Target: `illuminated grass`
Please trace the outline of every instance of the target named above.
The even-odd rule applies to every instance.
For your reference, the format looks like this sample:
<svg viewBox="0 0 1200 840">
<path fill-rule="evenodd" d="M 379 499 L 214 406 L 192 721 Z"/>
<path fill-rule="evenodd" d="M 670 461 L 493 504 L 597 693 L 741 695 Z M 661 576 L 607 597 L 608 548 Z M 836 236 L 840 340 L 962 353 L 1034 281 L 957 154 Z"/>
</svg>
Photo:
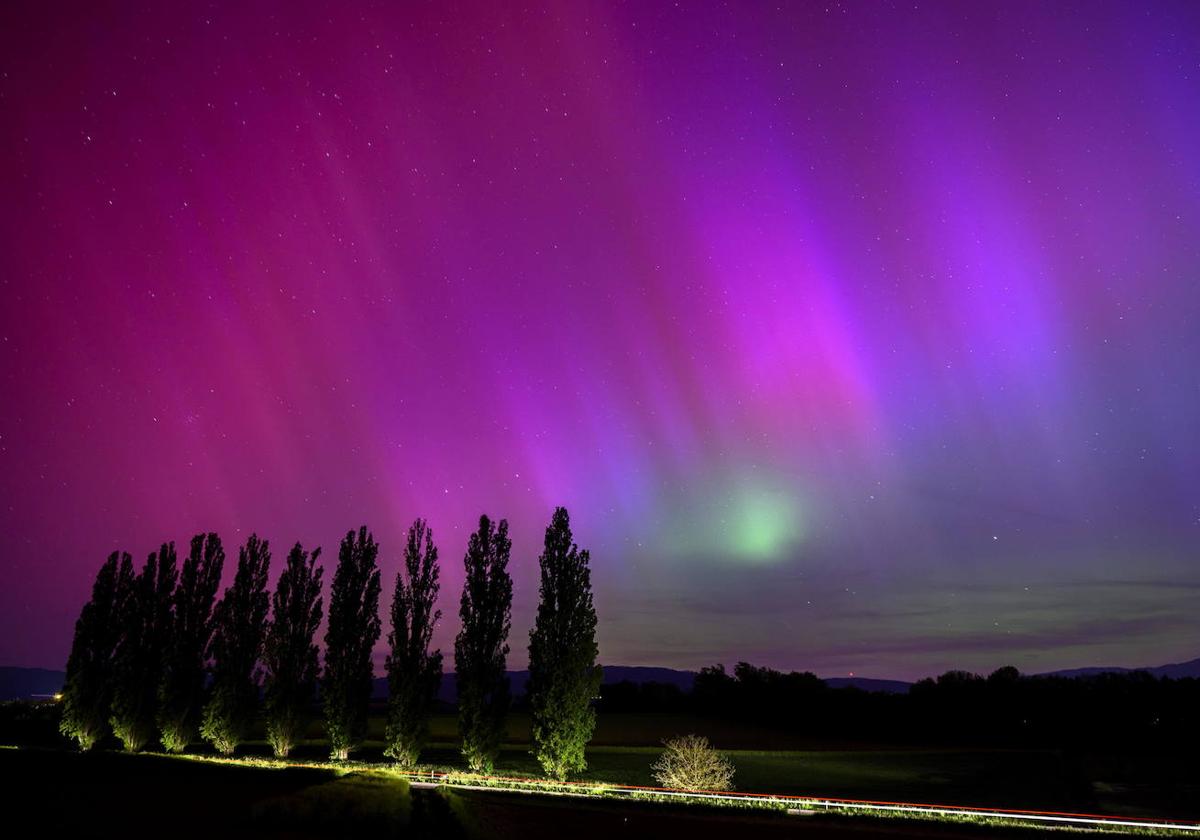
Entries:
<svg viewBox="0 0 1200 840">
<path fill-rule="evenodd" d="M 597 781 L 563 782 L 543 779 L 480 775 L 453 769 L 422 767 L 412 771 L 401 770 L 393 764 L 361 762 L 292 762 L 274 759 L 186 755 L 167 755 L 166 757 L 266 768 L 300 767 L 329 770 L 342 775 L 372 774 L 413 782 L 425 782 L 449 789 L 492 791 L 502 793 L 581 797 L 736 810 L 817 812 L 831 817 L 864 817 L 961 823 L 987 826 L 1035 828 L 1046 830 L 1084 831 L 1161 836 L 1200 836 L 1200 825 L 1124 824 L 1116 817 L 1071 823 L 1064 815 L 969 813 L 972 809 L 955 806 L 930 806 L 856 802 L 762 794 L 733 794 L 660 790 Z"/>
<path fill-rule="evenodd" d="M 612 795 L 616 789 L 614 785 L 601 782 L 559 782 L 552 780 L 497 777 L 461 772 L 451 772 L 435 780 L 440 784 L 453 787 L 474 788 L 483 788 L 515 792 L 524 792 L 546 794 L 562 794 L 574 796 L 599 797 Z"/>
<path fill-rule="evenodd" d="M 409 823 L 412 808 L 408 780 L 375 770 L 356 770 L 339 774 L 331 780 L 256 804 L 252 811 L 254 818 L 276 826 L 291 826 L 306 828 L 316 825 L 332 829 L 346 825 L 354 825 L 356 833 L 380 832 L 394 834 Z"/>
</svg>

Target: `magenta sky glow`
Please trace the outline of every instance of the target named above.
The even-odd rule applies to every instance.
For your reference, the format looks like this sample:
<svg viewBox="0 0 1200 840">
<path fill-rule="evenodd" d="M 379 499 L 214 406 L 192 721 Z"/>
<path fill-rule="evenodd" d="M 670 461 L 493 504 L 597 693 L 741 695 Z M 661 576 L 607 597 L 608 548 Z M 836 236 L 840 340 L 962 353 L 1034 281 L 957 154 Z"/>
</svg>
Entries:
<svg viewBox="0 0 1200 840">
<path fill-rule="evenodd" d="M 366 522 L 382 543 L 385 578 L 397 570 L 403 528 L 427 516 L 444 559 L 441 646 L 453 639 L 465 539 L 481 512 L 511 520 L 514 538 L 514 665 L 521 665 L 536 594 L 536 554 L 554 505 L 568 505 L 579 541 L 592 550 L 603 662 L 690 667 L 739 659 L 821 673 L 916 677 L 948 668 L 1041 670 L 1084 664 L 1153 664 L 1200 656 L 1200 6 L 1194 3 L 556 3 L 537 10 L 500 3 L 5 4 L 0 13 L 0 563 L 0 663 L 60 667 L 95 568 L 114 547 L 142 558 L 161 541 L 217 529 L 231 548 L 256 529 L 281 558 L 294 540 L 323 547 L 328 564 L 346 530 Z"/>
</svg>

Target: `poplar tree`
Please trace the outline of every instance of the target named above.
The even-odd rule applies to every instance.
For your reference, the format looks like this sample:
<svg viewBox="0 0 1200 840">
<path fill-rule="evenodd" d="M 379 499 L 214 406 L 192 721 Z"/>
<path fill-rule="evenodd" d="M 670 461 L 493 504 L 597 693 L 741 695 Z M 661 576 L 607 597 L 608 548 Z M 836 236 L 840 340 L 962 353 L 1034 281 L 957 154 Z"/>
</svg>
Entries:
<svg viewBox="0 0 1200 840">
<path fill-rule="evenodd" d="M 328 628 L 325 637 L 325 670 L 322 688 L 327 735 L 330 741 L 332 758 L 344 761 L 364 738 L 373 679 L 372 652 L 381 632 L 378 604 L 380 589 L 380 573 L 377 567 L 378 546 L 364 525 L 356 534 L 351 530 L 341 542 L 338 563 L 331 587 Z"/>
<path fill-rule="evenodd" d="M 160 738 L 165 749 L 171 752 L 182 752 L 191 742 L 197 733 L 204 695 L 207 655 L 213 629 L 213 606 L 221 576 L 225 555 L 219 536 L 215 533 L 199 534 L 192 538 L 188 557 L 183 563 L 173 601 L 171 641 L 159 694 L 158 718 Z"/>
<path fill-rule="evenodd" d="M 528 695 L 531 709 L 533 752 L 546 774 L 561 781 L 570 773 L 586 769 L 585 748 L 595 728 L 595 711 L 591 703 L 600 688 L 602 670 L 596 663 L 598 648 L 595 637 L 597 621 L 591 589 L 588 551 L 579 549 L 573 541 L 567 509 L 558 507 L 545 533 L 544 550 L 539 560 L 541 573 L 540 598 L 535 624 L 530 634 Z"/>
<path fill-rule="evenodd" d="M 286 757 L 303 735 L 310 718 L 318 675 L 318 649 L 313 640 L 322 617 L 321 583 L 323 569 L 316 565 L 322 549 L 316 547 L 309 556 L 298 542 L 289 553 L 287 564 L 278 581 L 272 603 L 272 618 L 266 634 L 263 659 L 265 668 L 264 700 L 268 739 L 277 757 Z"/>
<path fill-rule="evenodd" d="M 173 611 L 172 602 L 177 579 L 177 560 L 175 544 L 163 543 L 158 551 L 151 553 L 133 585 L 132 595 L 126 602 L 121 624 L 121 641 L 117 648 L 111 722 L 113 730 L 128 751 L 140 750 L 152 741 L 155 735 L 159 685 L 169 644 Z"/>
<path fill-rule="evenodd" d="M 409 527 L 404 555 L 404 570 L 397 573 L 391 610 L 391 628 L 388 638 L 390 651 L 387 661 L 389 690 L 388 719 L 385 737 L 385 753 L 404 767 L 414 767 L 429 738 L 429 720 L 442 675 L 442 655 L 440 651 L 429 651 L 433 630 L 442 613 L 435 606 L 440 587 L 437 549 L 433 542 L 431 530 L 423 519 L 418 519 Z"/>
<path fill-rule="evenodd" d="M 478 531 L 471 535 L 464 561 L 466 574 L 460 602 L 461 629 L 455 640 L 455 663 L 462 752 L 470 768 L 476 772 L 491 772 L 505 733 L 505 720 L 510 703 L 509 682 L 506 672 L 507 640 L 511 621 L 512 582 L 507 570 L 511 547 L 506 520 L 501 520 L 497 529 L 487 516 L 481 517 Z"/>
<path fill-rule="evenodd" d="M 100 568 L 95 579 L 90 600 L 84 605 L 76 623 L 73 641 L 67 664 L 62 696 L 61 732 L 76 741 L 82 750 L 89 750 L 106 734 L 112 694 L 115 653 L 120 641 L 120 620 L 125 610 L 125 601 L 131 596 L 134 579 L 130 554 L 114 551 Z"/>
<path fill-rule="evenodd" d="M 269 603 L 267 584 L 270 561 L 269 543 L 252 534 L 240 551 L 233 583 L 225 592 L 216 610 L 211 648 L 213 675 L 210 698 L 204 708 L 201 735 L 223 754 L 232 754 L 245 737 L 256 716 L 260 686 L 259 658 L 261 654 Z"/>
</svg>

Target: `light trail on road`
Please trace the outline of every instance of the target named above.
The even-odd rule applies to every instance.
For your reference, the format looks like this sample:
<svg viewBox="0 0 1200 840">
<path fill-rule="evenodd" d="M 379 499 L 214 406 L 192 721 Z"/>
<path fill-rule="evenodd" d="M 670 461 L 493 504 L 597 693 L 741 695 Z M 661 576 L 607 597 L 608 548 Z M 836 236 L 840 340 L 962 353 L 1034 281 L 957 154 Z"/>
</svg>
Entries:
<svg viewBox="0 0 1200 840">
<path fill-rule="evenodd" d="M 564 782 L 548 783 L 541 779 L 500 776 L 479 776 L 440 772 L 399 772 L 412 783 L 433 786 L 442 785 L 464 790 L 569 796 L 601 799 L 614 796 L 636 800 L 638 796 L 703 800 L 734 803 L 777 804 L 808 812 L 872 812 L 934 817 L 957 817 L 1006 820 L 1015 823 L 1073 826 L 1153 829 L 1200 833 L 1200 823 L 1182 821 L 1070 812 L 995 808 L 795 795 L 728 791 L 692 791 L 661 787 L 632 785 L 611 785 L 593 782 Z"/>
</svg>

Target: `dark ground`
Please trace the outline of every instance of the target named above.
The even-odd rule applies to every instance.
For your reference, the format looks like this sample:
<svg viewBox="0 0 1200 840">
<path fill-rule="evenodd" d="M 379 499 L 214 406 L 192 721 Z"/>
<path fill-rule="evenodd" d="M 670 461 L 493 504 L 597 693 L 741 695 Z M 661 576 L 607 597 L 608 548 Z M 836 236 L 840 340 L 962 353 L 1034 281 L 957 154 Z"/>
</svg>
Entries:
<svg viewBox="0 0 1200 840">
<path fill-rule="evenodd" d="M 1169 749 L 1121 747 L 1098 737 L 1095 749 L 1079 750 L 886 744 L 818 739 L 691 715 L 647 714 L 601 714 L 583 779 L 620 784 L 653 785 L 651 769 L 663 738 L 694 731 L 703 734 L 728 753 L 736 768 L 735 787 L 743 791 L 972 806 L 1087 812 L 1150 818 L 1200 820 L 1200 766 L 1185 743 Z M 51 704 L 0 704 L 0 744 L 18 744 L 63 750 L 64 773 L 72 760 L 87 761 L 93 757 L 68 754 L 71 748 L 57 730 L 57 709 Z M 508 726 L 510 741 L 498 759 L 496 771 L 502 775 L 541 776 L 540 769 L 528 750 L 528 714 L 513 713 Z M 155 780 L 138 781 L 150 758 L 142 757 L 132 764 L 115 764 L 113 776 L 94 773 L 86 792 L 73 791 L 61 804 L 69 808 L 97 796 L 104 803 L 108 784 L 130 788 Z M 440 769 L 463 769 L 453 715 L 435 716 L 432 743 L 421 760 Z M 278 785 L 284 794 L 296 786 L 312 787 L 311 778 L 300 771 L 254 771 L 234 767 L 230 774 L 253 772 L 254 804 Z M 329 750 L 319 723 L 315 721 L 309 738 L 291 756 L 296 761 L 326 761 Z M 367 742 L 353 756 L 360 761 L 382 762 L 382 715 L 371 716 Z M 51 795 L 57 774 L 39 766 L 16 776 L 52 786 L 44 796 Z M 38 761 L 31 752 L 0 751 L 5 768 Z M 271 757 L 266 741 L 257 740 L 238 748 L 238 756 Z M 209 771 L 175 761 L 167 771 L 187 785 L 186 774 Z M 234 783 L 227 799 L 231 806 L 250 794 Z M 161 815 L 166 824 L 180 819 L 178 806 Z M 366 793 L 368 780 L 356 776 L 357 793 Z M 208 754 L 212 748 L 197 742 L 191 751 Z M 226 804 L 208 799 L 204 808 L 219 809 Z M 336 786 L 321 790 L 321 796 L 344 792 Z M 114 750 L 120 746 L 110 737 L 103 745 Z M 322 799 L 322 812 L 335 807 Z M 142 807 L 153 815 L 152 802 Z"/>
<path fill-rule="evenodd" d="M 24 827 L 28 836 L 223 838 L 417 837 L 458 838 L 633 838 L 842 837 L 931 838 L 1046 837 L 1045 832 L 975 825 L 829 816 L 795 816 L 751 811 L 478 792 L 412 790 L 395 778 L 371 772 L 340 775 L 326 770 L 253 768 L 106 752 L 83 755 L 66 751 L 32 749 L 0 749 L 0 774 L 5 781 L 5 823 Z"/>
</svg>

